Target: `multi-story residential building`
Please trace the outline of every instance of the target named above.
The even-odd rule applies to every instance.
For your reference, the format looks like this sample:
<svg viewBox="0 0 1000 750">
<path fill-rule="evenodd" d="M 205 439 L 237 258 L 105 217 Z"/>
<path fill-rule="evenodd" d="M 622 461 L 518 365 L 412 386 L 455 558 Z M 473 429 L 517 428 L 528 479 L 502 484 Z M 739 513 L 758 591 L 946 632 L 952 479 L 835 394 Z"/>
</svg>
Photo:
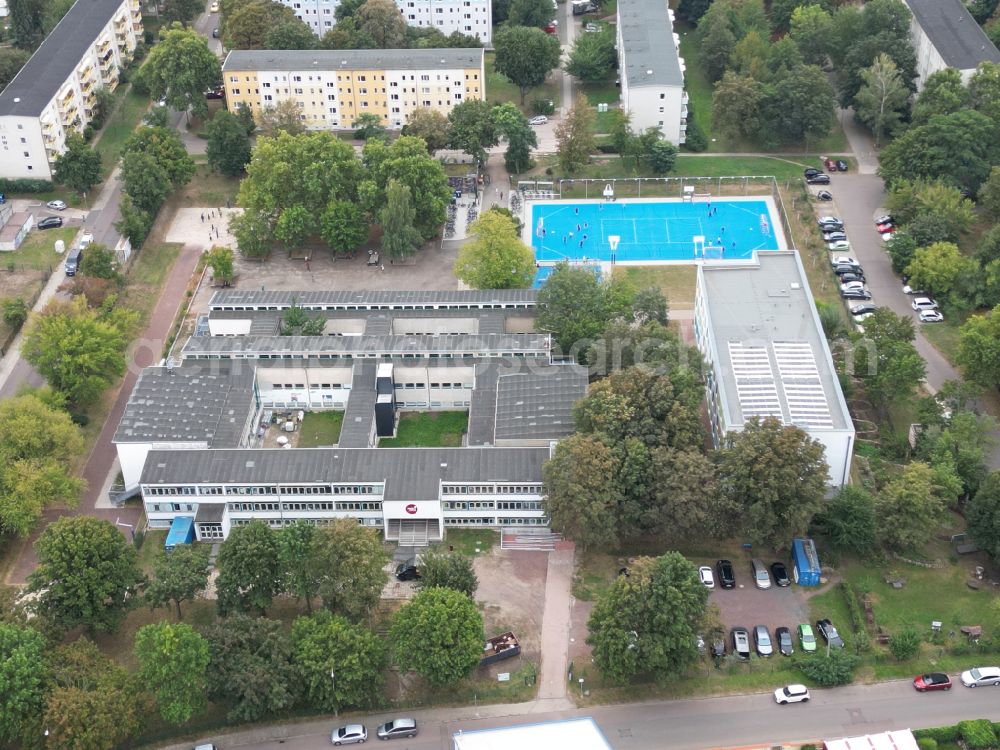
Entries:
<svg viewBox="0 0 1000 750">
<path fill-rule="evenodd" d="M 146 369 L 137 381 L 114 439 L 126 488 L 119 498 L 141 494 L 151 528 L 164 528 L 181 516 L 192 518 L 199 540 L 225 538 L 232 527 L 259 517 L 277 528 L 300 519 L 319 524 L 345 516 L 384 530 L 387 539 L 413 545 L 441 539 L 447 526 L 545 526 L 540 473 L 554 442 L 574 431 L 573 405 L 587 393 L 587 368 L 550 362 L 550 336 L 534 333 L 534 290 L 428 292 L 267 292 L 224 290 L 212 297 L 207 324 L 184 345 L 181 362 Z M 399 411 L 468 411 L 464 448 L 378 448 L 381 438 L 393 435 Z M 337 445 L 326 448 L 278 448 L 306 411 L 343 411 Z M 282 314 L 293 304 L 326 321 L 320 336 L 280 336 Z"/>
<path fill-rule="evenodd" d="M 679 55 L 679 38 L 673 30 L 673 12 L 667 6 L 666 0 L 619 0 L 617 8 L 617 47 L 622 107 L 631 117 L 631 126 L 638 133 L 653 127 L 659 129 L 665 138 L 675 144 L 683 144 L 686 136 L 688 96 L 684 89 L 684 61 Z"/>
<path fill-rule="evenodd" d="M 0 177 L 51 179 L 53 162 L 64 150 L 67 136 L 74 132 L 82 132 L 92 118 L 98 89 L 105 88 L 113 90 L 118 84 L 119 71 L 131 62 L 137 42 L 143 35 L 139 0 L 77 0 L 16 76 L 0 94 Z"/>
<path fill-rule="evenodd" d="M 309 130 L 348 129 L 360 114 L 377 114 L 387 128 L 400 129 L 406 124 L 409 114 L 418 108 L 430 108 L 447 115 L 455 105 L 467 100 L 485 98 L 484 49 L 470 49 L 397 49 L 269 51 L 263 50 L 231 51 L 222 66 L 227 105 L 232 110 L 243 102 L 258 116 L 263 109 L 286 99 L 296 102 L 304 127 Z"/>
<path fill-rule="evenodd" d="M 457 32 L 478 38 L 485 46 L 491 43 L 492 15 L 492 0 L 394 0 L 401 14 L 408 25 L 416 27 L 432 27 L 447 35 Z M 288 7 L 319 36 L 324 35 L 336 25 L 335 11 L 341 0 L 278 0 Z"/>
<path fill-rule="evenodd" d="M 698 266 L 695 318 L 695 340 L 709 367 L 706 373 L 706 397 L 713 439 L 717 447 L 728 433 L 742 430 L 748 419 L 774 417 L 784 424 L 799 427 L 824 446 L 830 485 L 837 488 L 849 480 L 855 432 L 801 261 L 796 250 L 755 253 L 754 262 L 708 263 Z"/>
<path fill-rule="evenodd" d="M 963 0 L 905 0 L 913 16 L 911 23 L 910 36 L 916 53 L 917 65 L 917 90 L 921 91 L 928 77 L 935 72 L 949 67 L 958 69 L 966 83 L 981 62 L 1000 63 L 1000 52 L 972 16 Z"/>
</svg>

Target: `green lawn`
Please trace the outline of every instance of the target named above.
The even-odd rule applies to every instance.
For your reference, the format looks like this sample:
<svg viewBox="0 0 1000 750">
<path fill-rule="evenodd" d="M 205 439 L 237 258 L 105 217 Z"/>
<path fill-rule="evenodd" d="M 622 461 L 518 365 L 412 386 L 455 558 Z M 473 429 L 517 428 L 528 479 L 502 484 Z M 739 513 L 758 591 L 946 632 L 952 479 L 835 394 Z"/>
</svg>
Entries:
<svg viewBox="0 0 1000 750">
<path fill-rule="evenodd" d="M 676 266 L 624 267 L 620 266 L 615 269 L 615 274 L 623 275 L 637 288 L 652 286 L 659 287 L 667 299 L 670 307 L 682 309 L 693 308 L 694 302 L 697 271 L 696 266 L 692 265 Z"/>
<path fill-rule="evenodd" d="M 298 447 L 303 448 L 311 447 L 332 446 L 338 444 L 344 413 L 340 411 L 323 411 L 321 412 L 307 412 L 301 425 L 298 443 Z"/>
<path fill-rule="evenodd" d="M 145 533 L 142 546 L 138 552 L 138 561 L 140 569 L 147 574 L 151 575 L 154 561 L 160 551 L 164 549 L 164 545 L 168 531 L 159 530 L 147 530 Z"/>
<path fill-rule="evenodd" d="M 144 245 L 138 254 L 129 274 L 129 281 L 133 284 L 159 287 L 163 283 L 183 245 L 179 243 L 164 243 L 156 245 Z M 150 308 L 156 302 L 155 298 L 149 304 Z"/>
<path fill-rule="evenodd" d="M 461 445 L 462 434 L 467 430 L 468 413 L 463 411 L 446 411 L 442 412 L 411 412 L 402 414 L 398 425 L 396 437 L 381 439 L 378 447 L 456 447 Z"/>
<path fill-rule="evenodd" d="M 679 154 L 674 169 L 666 177 L 773 176 L 782 181 L 801 178 L 803 169 L 809 166 L 822 167 L 818 155 L 805 155 L 793 158 L 765 156 L 724 156 Z M 622 164 L 618 156 L 595 156 L 591 163 L 572 175 L 559 175 L 555 157 L 550 156 L 538 158 L 538 165 L 531 175 L 540 177 L 548 166 L 554 170 L 556 180 L 562 177 L 604 179 L 640 176 L 650 177 L 662 175 L 653 175 L 644 161 L 637 171 L 631 160 L 628 166 Z"/>
<path fill-rule="evenodd" d="M 499 533 L 492 529 L 476 529 L 448 528 L 444 542 L 436 546 L 441 549 L 449 548 L 455 553 L 472 557 L 479 553 L 486 553 L 499 542 Z"/>
<path fill-rule="evenodd" d="M 117 163 L 125 142 L 139 123 L 150 105 L 150 99 L 146 96 L 135 94 L 129 86 L 127 93 L 122 94 L 123 88 L 116 92 L 116 107 L 109 121 L 95 146 L 96 150 L 101 154 L 104 174 L 109 175 Z"/>
<path fill-rule="evenodd" d="M 527 114 L 533 114 L 531 107 L 534 100 L 551 100 L 556 109 L 560 108 L 561 98 L 561 88 L 556 82 L 552 74 L 541 86 L 527 90 L 524 105 L 520 103 L 520 89 L 501 74 L 496 72 L 494 65 L 495 54 L 488 51 L 485 56 L 486 94 L 487 100 L 492 103 L 498 103 L 510 102 L 518 106 Z"/>
<path fill-rule="evenodd" d="M 957 359 L 959 347 L 959 336 L 960 328 L 966 316 L 957 317 L 950 314 L 943 323 L 933 324 L 920 324 L 920 330 L 932 344 L 948 361 L 954 365 Z"/>
<path fill-rule="evenodd" d="M 198 164 L 191 180 L 181 191 L 178 196 L 179 205 L 183 207 L 217 207 L 221 208 L 227 205 L 227 201 L 236 206 L 239 191 L 240 179 L 226 176 L 214 171 L 205 164 Z"/>
<path fill-rule="evenodd" d="M 45 270 L 54 268 L 61 262 L 63 257 L 55 252 L 54 248 L 56 240 L 63 240 L 67 250 L 80 227 L 62 227 L 57 229 L 43 230 L 32 230 L 18 250 L 8 255 L 4 254 L 4 260 L 35 270 Z"/>
</svg>

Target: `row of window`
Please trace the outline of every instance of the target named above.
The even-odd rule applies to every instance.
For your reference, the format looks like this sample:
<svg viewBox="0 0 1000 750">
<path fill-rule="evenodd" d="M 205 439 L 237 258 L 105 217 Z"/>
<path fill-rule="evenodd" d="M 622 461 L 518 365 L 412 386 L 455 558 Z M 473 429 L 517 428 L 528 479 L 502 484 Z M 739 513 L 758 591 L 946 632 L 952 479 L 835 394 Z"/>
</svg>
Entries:
<svg viewBox="0 0 1000 750">
<path fill-rule="evenodd" d="M 301 383 L 276 383 L 268 385 L 262 383 L 260 387 L 276 390 L 288 389 L 292 390 L 296 389 L 301 390 L 305 389 L 307 386 Z M 351 389 L 351 383 L 342 384 L 338 383 L 318 383 L 316 384 L 311 384 L 307 387 L 312 390 L 321 389 Z"/>
<path fill-rule="evenodd" d="M 542 510 L 542 501 L 446 501 L 442 504 L 444 510 L 460 511 L 469 510 L 511 510 L 534 511 Z"/>
<path fill-rule="evenodd" d="M 144 494 L 148 496 L 174 496 L 181 495 L 190 496 L 199 495 L 203 496 L 236 495 L 338 495 L 381 494 L 382 484 L 335 484 L 333 485 L 300 485 L 229 486 L 164 485 L 145 488 Z"/>
<path fill-rule="evenodd" d="M 324 511 L 382 511 L 382 503 L 378 501 L 354 502 L 286 502 L 282 503 L 274 502 L 228 503 L 227 507 L 230 512 L 261 512 Z"/>
<path fill-rule="evenodd" d="M 231 527 L 244 526 L 248 525 L 256 520 L 261 520 L 265 522 L 272 528 L 276 529 L 302 522 L 317 526 L 323 526 L 333 523 L 340 519 L 330 518 L 269 518 L 267 519 L 232 519 L 231 523 Z M 358 518 L 358 525 L 379 527 L 383 525 L 381 518 Z"/>
<path fill-rule="evenodd" d="M 509 485 L 505 484 L 495 485 L 458 485 L 444 484 L 442 488 L 442 494 L 480 495 L 487 494 L 541 494 L 542 484 L 527 484 Z"/>
<path fill-rule="evenodd" d="M 371 304 L 365 305 L 343 304 L 304 303 L 297 305 L 302 309 L 308 311 L 370 311 L 393 310 L 461 310 L 498 309 L 527 309 L 535 307 L 534 303 L 516 302 L 512 303 L 453 304 Z M 289 309 L 288 305 L 262 304 L 228 305 L 214 305 L 210 307 L 210 311 L 247 311 L 251 312 L 268 311 L 276 311 L 280 312 Z"/>
<path fill-rule="evenodd" d="M 471 389 L 474 387 L 473 383 L 431 383 L 430 388 L 447 389 Z M 422 389 L 427 387 L 427 383 L 394 383 L 394 389 Z"/>
<path fill-rule="evenodd" d="M 349 74 L 337 76 L 337 82 L 351 82 L 353 77 Z M 325 80 L 320 76 L 316 76 L 316 83 L 323 83 L 327 86 L 333 86 L 334 82 L 330 80 Z M 405 74 L 399 77 L 399 81 L 393 80 L 389 81 L 390 86 L 397 87 L 399 82 L 408 80 Z M 464 80 L 478 81 L 478 73 L 465 74 Z M 358 74 L 353 79 L 358 82 L 367 82 L 366 75 Z M 240 83 L 239 75 L 230 75 L 229 83 Z M 431 78 L 430 74 L 422 74 L 419 80 L 423 82 L 430 82 Z M 255 81 L 256 76 L 244 75 L 244 81 L 248 83 Z M 295 74 L 292 78 L 293 82 L 302 82 L 304 77 Z M 279 83 L 276 76 L 275 81 L 261 81 L 265 87 L 270 87 L 271 83 Z M 443 79 L 446 83 L 453 80 L 450 74 L 445 73 Z M 442 81 L 442 74 L 435 74 L 435 81 Z M 383 82 L 387 79 L 383 73 L 378 79 Z M 287 76 L 281 76 L 280 82 L 287 82 Z M 410 74 L 409 81 L 415 81 L 416 77 Z M 461 75 L 456 75 L 454 80 L 461 80 Z M 309 82 L 313 82 L 313 76 L 307 76 Z M 297 93 L 301 93 L 302 89 L 296 89 Z M 371 80 L 376 80 L 374 75 Z M 287 87 L 284 93 L 288 93 Z M 348 89 L 348 94 L 352 90 Z M 239 90 L 234 90 L 237 94 Z"/>
<path fill-rule="evenodd" d="M 549 523 L 549 519 L 544 517 L 537 518 L 533 517 L 501 517 L 497 518 L 493 517 L 473 517 L 469 518 L 444 518 L 444 526 L 547 526 Z"/>
<path fill-rule="evenodd" d="M 368 353 L 347 354 L 325 353 L 297 353 L 293 354 L 258 352 L 184 352 L 185 359 L 218 360 L 240 359 L 281 360 L 337 360 L 350 361 L 356 359 L 470 359 L 505 358 L 547 357 L 549 353 L 545 350 L 533 350 L 529 351 L 489 351 L 446 353 L 433 352 L 415 353 L 386 353 L 382 354 Z"/>
</svg>

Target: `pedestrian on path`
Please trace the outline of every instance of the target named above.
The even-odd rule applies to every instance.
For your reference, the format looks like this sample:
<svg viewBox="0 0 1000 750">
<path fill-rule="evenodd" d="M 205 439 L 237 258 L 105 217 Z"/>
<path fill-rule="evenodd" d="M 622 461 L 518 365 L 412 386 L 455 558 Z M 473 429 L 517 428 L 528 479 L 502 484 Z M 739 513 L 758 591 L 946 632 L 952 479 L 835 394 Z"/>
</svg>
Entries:
<svg viewBox="0 0 1000 750">
<path fill-rule="evenodd" d="M 204 223 L 205 217 L 204 212 L 201 212 L 201 222 Z"/>
</svg>

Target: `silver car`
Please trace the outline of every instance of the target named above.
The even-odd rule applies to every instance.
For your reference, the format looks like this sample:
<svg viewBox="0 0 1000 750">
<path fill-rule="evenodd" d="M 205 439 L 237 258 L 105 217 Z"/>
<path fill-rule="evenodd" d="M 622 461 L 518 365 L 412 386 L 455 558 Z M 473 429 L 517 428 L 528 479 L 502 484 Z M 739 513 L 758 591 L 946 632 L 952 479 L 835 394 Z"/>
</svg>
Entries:
<svg viewBox="0 0 1000 750">
<path fill-rule="evenodd" d="M 339 746 L 349 744 L 357 744 L 364 743 L 367 738 L 367 730 L 365 726 L 360 724 L 350 724 L 338 728 L 333 731 L 331 735 L 331 741 L 334 746 Z"/>
<path fill-rule="evenodd" d="M 760 559 L 752 559 L 751 566 L 752 573 L 756 587 L 760 589 L 769 589 L 771 586 L 771 579 L 766 565 Z"/>
<path fill-rule="evenodd" d="M 985 685 L 1000 686 L 1000 667 L 990 666 L 988 667 L 976 667 L 966 671 L 962 672 L 960 677 L 964 686 L 974 688 L 978 686 Z"/>
<path fill-rule="evenodd" d="M 380 725 L 377 730 L 377 735 L 380 740 L 386 740 L 403 737 L 411 738 L 417 735 L 418 731 L 416 720 L 408 717 L 398 718 Z"/>
<path fill-rule="evenodd" d="M 756 625 L 753 633 L 756 650 L 759 656 L 764 657 L 770 657 L 773 653 L 773 648 L 769 632 L 766 626 L 762 625 Z"/>
</svg>

